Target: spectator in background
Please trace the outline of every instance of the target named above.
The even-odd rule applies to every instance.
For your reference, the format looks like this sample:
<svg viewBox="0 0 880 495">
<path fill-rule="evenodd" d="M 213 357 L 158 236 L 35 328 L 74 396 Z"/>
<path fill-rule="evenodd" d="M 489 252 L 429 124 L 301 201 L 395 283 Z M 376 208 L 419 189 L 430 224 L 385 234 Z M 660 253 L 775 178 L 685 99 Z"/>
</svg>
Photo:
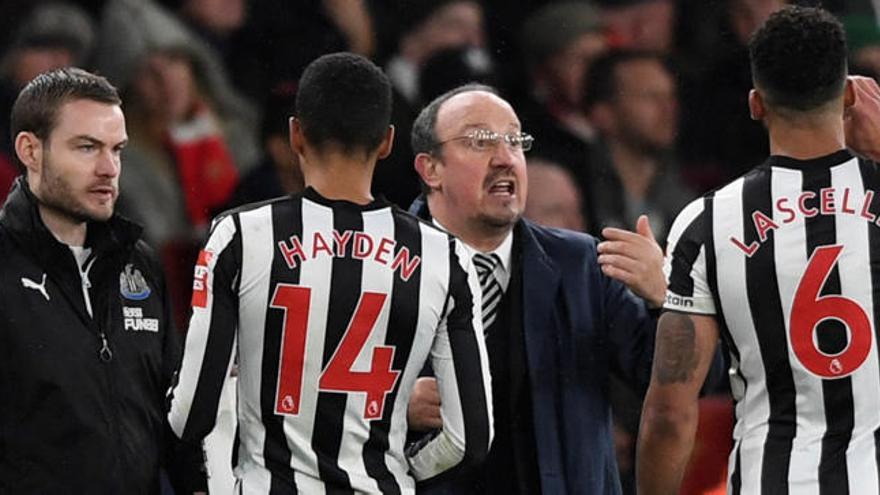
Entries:
<svg viewBox="0 0 880 495">
<path fill-rule="evenodd" d="M 17 167 L 4 155 L 0 154 L 0 206 L 4 202 L 6 197 L 10 191 L 15 178 L 19 173 Z"/>
<path fill-rule="evenodd" d="M 875 16 L 857 15 L 848 15 L 842 19 L 847 36 L 851 73 L 864 75 L 876 79 L 880 78 L 880 26 Z"/>
<path fill-rule="evenodd" d="M 399 22 L 403 27 L 401 33 L 397 52 L 388 61 L 386 69 L 395 91 L 395 96 L 398 96 L 412 108 L 418 108 L 422 100 L 419 94 L 419 73 L 425 61 L 438 52 L 447 48 L 467 47 L 482 48 L 485 44 L 485 34 L 483 28 L 483 11 L 478 2 L 473 0 L 404 0 L 400 6 Z"/>
<path fill-rule="evenodd" d="M 520 104 L 523 125 L 533 132 L 536 140 L 535 152 L 563 166 L 570 171 L 581 191 L 589 192 L 589 161 L 595 139 L 595 130 L 584 113 L 581 101 L 584 74 L 594 59 L 608 49 L 597 9 L 584 2 L 565 2 L 545 6 L 534 13 L 525 21 L 522 34 L 524 51 L 528 66 L 530 87 L 529 94 Z M 590 224 L 597 224 L 588 216 L 590 212 L 585 210 L 584 214 Z"/>
<path fill-rule="evenodd" d="M 675 8 L 673 0 L 597 0 L 597 4 L 601 6 L 601 14 L 611 41 L 615 46 L 631 49 L 652 51 L 668 55 L 673 46 L 675 21 Z"/>
<path fill-rule="evenodd" d="M 663 245 L 669 226 L 677 214 L 694 196 L 680 177 L 674 157 L 674 147 L 677 130 L 677 99 L 675 81 L 663 58 L 650 52 L 628 51 L 612 51 L 595 62 L 591 68 L 585 87 L 585 105 L 601 137 L 601 143 L 592 164 L 591 179 L 592 208 L 600 223 L 594 226 L 596 230 L 605 226 L 632 227 L 640 215 L 647 213 L 658 241 Z"/>
<path fill-rule="evenodd" d="M 401 0 L 397 6 L 398 23 L 402 26 L 396 52 L 392 54 L 385 67 L 394 91 L 392 122 L 396 129 L 397 138 L 391 155 L 379 164 L 374 175 L 373 188 L 374 193 L 381 194 L 399 206 L 406 208 L 419 193 L 418 177 L 412 166 L 413 156 L 409 141 L 403 136 L 409 136 L 412 123 L 422 105 L 423 97 L 420 93 L 420 74 L 431 57 L 447 50 L 461 49 L 471 65 L 486 67 L 491 65 L 490 57 L 485 51 L 485 34 L 483 26 L 483 10 L 480 3 L 474 0 Z M 435 59 L 435 64 L 442 64 L 441 59 Z M 444 74 L 443 78 L 448 81 L 449 74 Z M 430 87 L 431 81 L 425 81 L 426 86 Z"/>
<path fill-rule="evenodd" d="M 581 194 L 569 171 L 554 162 L 538 157 L 530 157 L 527 162 L 529 191 L 526 202 L 524 216 L 536 223 L 544 226 L 562 228 L 583 232 L 588 229 L 583 215 L 583 202 Z"/>
<path fill-rule="evenodd" d="M 126 153 L 126 174 L 121 183 L 120 209 L 126 214 L 144 224 L 146 238 L 159 249 L 171 242 L 201 242 L 212 216 L 227 204 L 238 182 L 238 173 L 221 129 L 217 115 L 199 83 L 191 56 L 185 48 L 169 48 L 146 54 L 123 95 L 129 118 L 130 143 Z"/>
<path fill-rule="evenodd" d="M 233 69 L 236 68 L 236 58 L 244 55 L 236 48 L 240 43 L 239 35 L 245 24 L 248 10 L 247 6 L 248 0 L 174 0 L 173 9 L 194 36 L 198 37 L 216 56 L 218 62 L 222 64 L 231 81 L 237 82 L 236 75 Z M 248 54 L 252 57 L 257 54 Z"/>
<path fill-rule="evenodd" d="M 93 22 L 89 15 L 77 6 L 67 3 L 49 3 L 34 8 L 18 27 L 13 36 L 11 43 L 0 57 L 0 133 L 0 205 L 5 198 L 18 171 L 13 164 L 12 158 L 14 154 L 8 124 L 8 117 L 16 97 L 25 84 L 41 73 L 54 69 L 74 65 L 81 65 L 89 56 L 94 42 L 95 32 Z"/>
<path fill-rule="evenodd" d="M 424 101 L 429 101 L 451 89 L 464 84 L 471 83 L 491 84 L 496 81 L 494 66 L 491 60 L 484 56 L 481 51 L 468 47 L 456 47 L 439 51 L 426 60 L 421 69 L 419 76 L 419 94 Z"/>
<path fill-rule="evenodd" d="M 245 23 L 247 11 L 247 0 L 178 0 L 179 6 L 177 12 L 190 29 L 213 47 L 224 61 L 228 61 L 230 44 L 234 39 L 234 35 Z"/>
<path fill-rule="evenodd" d="M 261 155 L 258 141 L 259 117 L 255 107 L 238 93 L 232 86 L 227 72 L 217 52 L 205 41 L 188 29 L 178 17 L 151 0 L 115 0 L 106 4 L 101 20 L 98 42 L 95 51 L 96 67 L 124 92 L 129 89 L 132 79 L 144 65 L 145 56 L 158 50 L 184 48 L 197 77 L 205 102 L 209 101 L 234 162 L 240 173 L 245 173 L 258 164 Z"/>
<path fill-rule="evenodd" d="M 770 14 L 786 5 L 787 0 L 724 0 L 717 2 L 682 0 L 688 7 L 679 9 L 686 16 L 681 19 L 680 26 L 687 26 L 696 31 L 689 40 L 683 40 L 679 47 L 681 102 L 681 122 L 678 148 L 682 162 L 682 172 L 689 184 L 700 193 L 716 187 L 761 163 L 769 151 L 766 132 L 761 123 L 749 118 L 747 99 L 752 85 L 747 46 L 749 36 Z M 702 31 L 695 29 L 700 26 L 706 27 Z"/>
<path fill-rule="evenodd" d="M 375 50 L 376 36 L 367 0 L 261 0 L 249 2 L 244 26 L 235 34 L 227 59 L 235 85 L 251 100 L 266 108 L 270 94 L 295 88 L 301 73 L 306 65 L 323 54 L 340 51 L 349 51 L 370 57 Z M 211 0 L 195 0 L 201 2 Z"/>
<path fill-rule="evenodd" d="M 304 189 L 304 180 L 298 156 L 292 151 L 289 140 L 289 120 L 294 108 L 295 92 L 278 92 L 272 95 L 266 108 L 263 120 L 262 131 L 264 150 L 264 157 L 260 165 L 243 178 L 228 206 L 233 207 L 286 195 L 298 193 Z"/>
<path fill-rule="evenodd" d="M 123 95 L 129 121 L 129 145 L 125 152 L 126 172 L 120 183 L 119 211 L 143 224 L 145 237 L 160 253 L 166 272 L 178 323 L 185 324 L 192 282 L 191 276 L 199 246 L 209 226 L 210 218 L 227 204 L 238 183 L 239 175 L 218 120 L 217 114 L 198 83 L 190 55 L 185 48 L 168 48 L 148 53 Z"/>
</svg>

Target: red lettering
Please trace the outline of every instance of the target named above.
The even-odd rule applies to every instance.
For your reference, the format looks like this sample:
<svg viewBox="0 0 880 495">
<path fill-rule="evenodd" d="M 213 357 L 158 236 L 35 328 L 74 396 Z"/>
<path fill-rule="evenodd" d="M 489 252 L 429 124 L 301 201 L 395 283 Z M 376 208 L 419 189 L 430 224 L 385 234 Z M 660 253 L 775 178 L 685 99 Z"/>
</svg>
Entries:
<svg viewBox="0 0 880 495">
<path fill-rule="evenodd" d="M 391 253 L 391 248 L 395 245 L 395 241 L 391 239 L 387 238 L 382 238 L 377 249 L 374 260 L 387 266 L 388 262 L 388 258 L 383 256 Z"/>
<path fill-rule="evenodd" d="M 391 269 L 396 271 L 400 267 L 402 267 L 400 273 L 402 280 L 407 281 L 413 273 L 420 263 L 420 257 L 416 256 L 410 259 L 410 253 L 407 247 L 402 247 L 398 252 L 391 264 Z"/>
<path fill-rule="evenodd" d="M 866 190 L 863 206 L 860 214 L 863 218 L 868 219 L 871 223 L 876 219 L 876 215 L 875 215 L 869 211 L 873 199 L 874 193 L 872 190 Z"/>
<path fill-rule="evenodd" d="M 796 218 L 796 214 L 794 210 L 787 206 L 788 198 L 784 197 L 778 200 L 776 206 L 777 210 L 788 215 L 789 216 L 781 221 L 784 223 L 788 223 L 792 222 Z"/>
<path fill-rule="evenodd" d="M 810 191 L 806 191 L 800 195 L 798 204 L 800 210 L 804 215 L 806 217 L 810 218 L 815 216 L 818 214 L 818 210 L 815 207 L 811 208 L 806 208 L 806 200 L 809 199 L 815 198 L 816 194 Z"/>
<path fill-rule="evenodd" d="M 833 194 L 834 196 L 835 188 L 821 188 L 820 191 L 820 211 L 822 215 L 831 215 L 835 213 L 835 208 Z"/>
<path fill-rule="evenodd" d="M 305 258 L 304 251 L 299 238 L 295 236 L 291 236 L 290 239 L 291 247 L 287 246 L 284 241 L 279 241 L 278 246 L 285 261 L 289 269 L 294 269 L 297 265 L 296 258 L 298 258 L 301 263 Z"/>
<path fill-rule="evenodd" d="M 777 229 L 778 225 L 770 218 L 761 212 L 756 210 L 752 213 L 753 222 L 761 242 L 767 241 L 767 232 L 772 229 Z"/>
<path fill-rule="evenodd" d="M 757 241 L 753 241 L 747 247 L 743 242 L 736 238 L 730 235 L 730 240 L 734 245 L 740 249 L 745 253 L 747 257 L 751 257 L 755 253 L 759 247 L 759 243 Z"/>
<path fill-rule="evenodd" d="M 854 209 L 848 207 L 850 188 L 844 188 L 844 195 L 842 203 L 841 210 L 844 213 L 850 213 L 848 214 L 856 213 Z"/>
<path fill-rule="evenodd" d="M 338 257 L 344 257 L 347 249 L 347 244 L 352 236 L 352 231 L 347 230 L 340 236 L 337 230 L 333 230 L 333 237 L 335 242 L 336 248 L 336 252 Z"/>
<path fill-rule="evenodd" d="M 328 255 L 332 257 L 333 253 L 329 245 L 320 232 L 314 232 L 313 243 L 312 258 L 316 258 L 318 251 L 325 251 Z"/>
<path fill-rule="evenodd" d="M 354 235 L 352 256 L 357 259 L 365 259 L 373 250 L 373 240 L 371 236 L 362 232 L 356 232 Z"/>
</svg>

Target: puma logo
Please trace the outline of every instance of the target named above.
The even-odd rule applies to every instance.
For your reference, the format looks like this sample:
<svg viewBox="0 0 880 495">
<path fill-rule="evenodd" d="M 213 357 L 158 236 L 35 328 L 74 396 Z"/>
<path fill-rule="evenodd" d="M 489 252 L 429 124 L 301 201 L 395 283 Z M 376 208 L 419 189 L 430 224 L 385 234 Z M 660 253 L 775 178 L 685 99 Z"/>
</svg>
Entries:
<svg viewBox="0 0 880 495">
<path fill-rule="evenodd" d="M 45 288 L 46 278 L 46 273 L 43 274 L 42 282 L 39 284 L 28 278 L 24 277 L 20 278 L 24 288 L 33 289 L 39 291 L 45 298 L 49 302 L 50 298 Z"/>
</svg>

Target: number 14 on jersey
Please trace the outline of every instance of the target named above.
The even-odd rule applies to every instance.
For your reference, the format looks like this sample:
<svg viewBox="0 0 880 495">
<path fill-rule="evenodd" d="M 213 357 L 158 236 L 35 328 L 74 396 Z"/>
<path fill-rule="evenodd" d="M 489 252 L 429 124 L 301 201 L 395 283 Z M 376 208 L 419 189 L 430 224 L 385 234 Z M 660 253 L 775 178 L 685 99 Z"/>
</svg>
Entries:
<svg viewBox="0 0 880 495">
<path fill-rule="evenodd" d="M 363 349 L 384 305 L 388 295 L 374 292 L 363 292 L 361 297 L 338 347 L 317 380 L 318 390 L 330 392 L 366 393 L 364 420 L 380 419 L 383 414 L 385 397 L 394 387 L 400 372 L 391 368 L 395 350 L 393 346 L 373 346 L 369 371 L 356 371 L 352 369 L 357 358 Z M 298 415 L 304 382 L 305 354 L 311 296 L 311 288 L 287 284 L 277 284 L 270 307 L 284 312 L 282 341 L 275 409 L 277 415 Z"/>
</svg>

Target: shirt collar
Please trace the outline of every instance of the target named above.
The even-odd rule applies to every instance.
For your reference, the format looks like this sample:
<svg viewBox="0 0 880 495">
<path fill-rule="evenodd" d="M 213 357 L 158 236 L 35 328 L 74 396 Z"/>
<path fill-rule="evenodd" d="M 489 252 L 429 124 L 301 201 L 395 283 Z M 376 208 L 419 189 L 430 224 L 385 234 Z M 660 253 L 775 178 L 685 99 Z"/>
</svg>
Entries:
<svg viewBox="0 0 880 495">
<path fill-rule="evenodd" d="M 484 252 L 481 254 L 496 254 L 501 261 L 501 267 L 505 273 L 509 273 L 511 268 L 512 258 L 513 230 L 511 229 L 500 245 L 494 250 L 488 252 Z M 448 232 L 450 231 L 447 229 L 434 217 L 432 221 L 434 225 Z M 479 251 L 463 242 L 471 255 Z"/>
</svg>

